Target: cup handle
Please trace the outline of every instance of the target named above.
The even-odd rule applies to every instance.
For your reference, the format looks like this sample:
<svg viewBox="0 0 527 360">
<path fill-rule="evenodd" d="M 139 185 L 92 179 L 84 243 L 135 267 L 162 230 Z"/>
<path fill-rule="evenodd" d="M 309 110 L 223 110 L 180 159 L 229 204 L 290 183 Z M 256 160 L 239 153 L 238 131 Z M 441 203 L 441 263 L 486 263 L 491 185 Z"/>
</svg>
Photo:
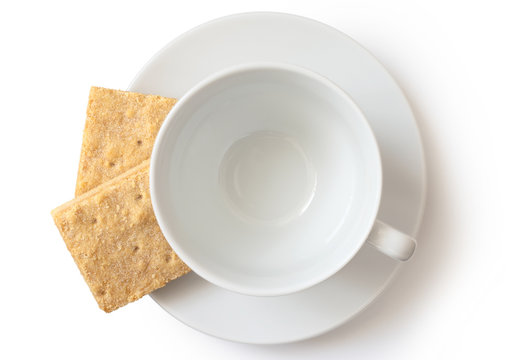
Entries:
<svg viewBox="0 0 527 360">
<path fill-rule="evenodd" d="M 414 252 L 416 247 L 416 241 L 411 237 L 378 220 L 376 220 L 372 229 L 367 239 L 367 242 L 372 245 L 378 250 L 384 254 L 396 260 L 403 261 L 410 259 Z"/>
</svg>

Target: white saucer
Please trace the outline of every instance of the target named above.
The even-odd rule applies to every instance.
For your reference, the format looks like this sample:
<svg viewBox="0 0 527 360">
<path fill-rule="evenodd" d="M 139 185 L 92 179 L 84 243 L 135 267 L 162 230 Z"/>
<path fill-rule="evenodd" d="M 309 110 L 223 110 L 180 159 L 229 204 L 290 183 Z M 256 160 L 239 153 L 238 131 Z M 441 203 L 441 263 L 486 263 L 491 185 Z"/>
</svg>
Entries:
<svg viewBox="0 0 527 360">
<path fill-rule="evenodd" d="M 170 43 L 149 61 L 129 86 L 129 90 L 179 98 L 196 83 L 216 71 L 239 63 L 269 61 L 292 63 L 315 71 L 329 78 L 350 94 L 361 108 L 370 122 L 379 143 L 383 163 L 384 183 L 379 219 L 414 236 L 418 229 L 424 204 L 425 192 L 424 159 L 418 129 L 410 108 L 401 90 L 385 69 L 375 58 L 348 36 L 326 25 L 306 18 L 281 13 L 247 13 L 222 18 L 202 25 L 182 35 Z M 153 293 L 152 298 L 169 313 L 184 323 L 207 334 L 238 342 L 268 344 L 298 341 L 324 333 L 344 323 L 365 308 L 384 290 L 396 272 L 399 264 L 366 245 L 353 260 L 334 276 L 311 288 L 291 295 L 275 297 L 254 297 L 237 294 L 215 286 L 192 273 Z"/>
</svg>

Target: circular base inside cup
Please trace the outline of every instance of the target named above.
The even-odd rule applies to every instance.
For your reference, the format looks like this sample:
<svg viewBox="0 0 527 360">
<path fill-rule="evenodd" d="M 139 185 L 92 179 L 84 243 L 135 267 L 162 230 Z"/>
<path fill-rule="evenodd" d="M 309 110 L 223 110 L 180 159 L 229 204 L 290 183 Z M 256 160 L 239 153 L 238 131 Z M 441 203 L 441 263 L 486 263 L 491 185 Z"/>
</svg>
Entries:
<svg viewBox="0 0 527 360">
<path fill-rule="evenodd" d="M 225 153 L 219 169 L 219 182 L 225 196 L 233 211 L 244 220 L 272 224 L 285 223 L 300 215 L 309 205 L 314 195 L 316 186 L 316 174 L 312 164 L 301 147 L 293 138 L 282 133 L 267 131 L 259 131 L 237 140 Z"/>
</svg>

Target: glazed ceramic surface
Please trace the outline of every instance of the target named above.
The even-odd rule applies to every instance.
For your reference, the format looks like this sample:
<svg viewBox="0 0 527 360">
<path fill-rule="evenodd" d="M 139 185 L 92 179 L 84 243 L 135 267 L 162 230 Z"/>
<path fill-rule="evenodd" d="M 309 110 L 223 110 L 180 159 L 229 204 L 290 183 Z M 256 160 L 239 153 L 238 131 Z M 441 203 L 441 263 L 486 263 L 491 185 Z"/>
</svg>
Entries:
<svg viewBox="0 0 527 360">
<path fill-rule="evenodd" d="M 180 98 L 195 85 L 215 72 L 236 65 L 253 62 L 273 62 L 297 65 L 327 77 L 350 95 L 368 119 L 379 145 L 384 179 L 378 218 L 410 235 L 415 235 L 419 226 L 425 198 L 425 168 L 419 132 L 411 110 L 400 88 L 382 65 L 366 50 L 342 32 L 316 21 L 291 15 L 275 13 L 247 13 L 222 18 L 202 25 L 182 35 L 170 43 L 150 60 L 131 83 L 129 90 Z M 153 293 L 152 298 L 169 313 L 184 323 L 207 334 L 239 342 L 267 344 L 297 341 L 324 333 L 342 324 L 361 311 L 383 291 L 395 274 L 400 263 L 382 254 L 369 245 L 364 245 L 353 259 L 332 277 L 308 289 L 284 296 L 268 297 L 242 295 L 216 286 L 192 273 Z"/>
<path fill-rule="evenodd" d="M 373 133 L 363 114 L 347 93 L 322 76 L 299 67 L 277 63 L 252 63 L 233 67 L 215 74 L 203 81 L 186 93 L 167 116 L 157 136 L 150 166 L 150 185 L 153 207 L 161 230 L 180 258 L 200 276 L 221 287 L 248 295 L 275 296 L 302 290 L 328 278 L 345 265 L 357 252 L 367 239 L 376 218 L 381 196 L 382 178 L 380 155 Z"/>
</svg>

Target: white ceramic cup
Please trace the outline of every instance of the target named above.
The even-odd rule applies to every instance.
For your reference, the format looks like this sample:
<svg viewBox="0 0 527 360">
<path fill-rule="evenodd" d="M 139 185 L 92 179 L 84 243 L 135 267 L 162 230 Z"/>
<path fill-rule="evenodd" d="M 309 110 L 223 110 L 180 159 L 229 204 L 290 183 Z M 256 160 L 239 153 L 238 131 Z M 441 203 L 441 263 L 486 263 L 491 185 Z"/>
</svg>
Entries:
<svg viewBox="0 0 527 360">
<path fill-rule="evenodd" d="M 221 287 L 248 295 L 282 295 L 302 290 L 325 280 L 344 266 L 366 242 L 393 258 L 403 261 L 411 256 L 416 245 L 413 239 L 376 219 L 381 198 L 382 180 L 381 160 L 374 135 L 365 117 L 349 95 L 329 80 L 309 70 L 286 64 L 264 63 L 241 65 L 221 71 L 200 82 L 180 99 L 168 115 L 159 132 L 153 149 L 150 173 L 150 186 L 153 208 L 162 232 L 179 257 L 200 276 Z"/>
</svg>

